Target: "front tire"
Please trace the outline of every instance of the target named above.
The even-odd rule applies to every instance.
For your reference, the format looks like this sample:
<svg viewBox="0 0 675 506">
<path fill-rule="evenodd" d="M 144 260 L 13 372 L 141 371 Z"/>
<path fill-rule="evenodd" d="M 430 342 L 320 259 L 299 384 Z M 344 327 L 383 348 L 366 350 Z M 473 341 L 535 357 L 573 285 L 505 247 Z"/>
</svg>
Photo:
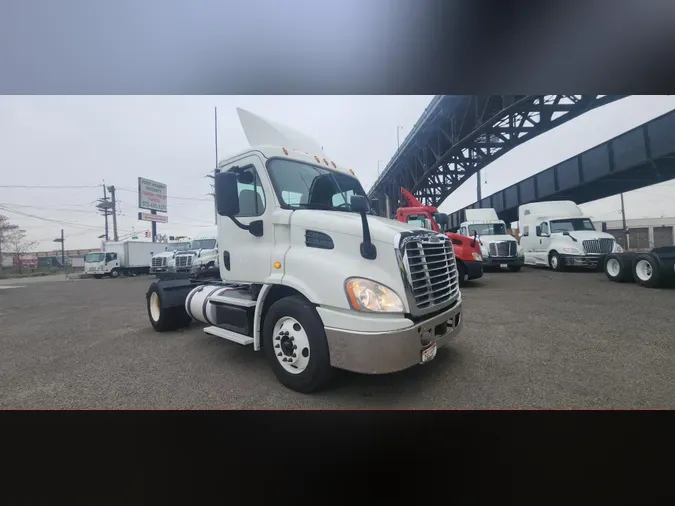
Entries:
<svg viewBox="0 0 675 506">
<path fill-rule="evenodd" d="M 564 270 L 564 266 L 562 260 L 557 252 L 553 251 L 549 256 L 549 266 L 550 266 L 552 270 L 559 272 Z"/>
<path fill-rule="evenodd" d="M 643 287 L 654 288 L 658 288 L 661 284 L 661 273 L 660 266 L 655 257 L 649 254 L 638 254 L 635 258 L 632 271 L 636 283 Z"/>
<path fill-rule="evenodd" d="M 464 264 L 460 262 L 457 262 L 457 268 L 459 284 L 461 286 L 465 286 L 467 283 L 467 273 L 466 268 Z"/>
<path fill-rule="evenodd" d="M 184 306 L 172 307 L 165 307 L 163 303 L 164 299 L 164 290 L 156 282 L 151 285 L 146 295 L 147 304 L 146 302 L 148 316 L 153 329 L 159 332 L 171 331 L 188 326 L 191 320 L 190 316 L 187 313 Z"/>
<path fill-rule="evenodd" d="M 325 387 L 332 377 L 334 371 L 330 363 L 330 354 L 323 324 L 314 306 L 301 296 L 291 296 L 276 301 L 269 309 L 264 318 L 263 329 L 263 347 L 268 360 L 277 378 L 284 386 L 301 393 L 310 393 Z"/>
<path fill-rule="evenodd" d="M 119 269 L 115 268 L 116 269 L 112 269 L 110 273 L 110 277 L 114 279 L 118 278 L 120 276 L 120 272 Z"/>
</svg>

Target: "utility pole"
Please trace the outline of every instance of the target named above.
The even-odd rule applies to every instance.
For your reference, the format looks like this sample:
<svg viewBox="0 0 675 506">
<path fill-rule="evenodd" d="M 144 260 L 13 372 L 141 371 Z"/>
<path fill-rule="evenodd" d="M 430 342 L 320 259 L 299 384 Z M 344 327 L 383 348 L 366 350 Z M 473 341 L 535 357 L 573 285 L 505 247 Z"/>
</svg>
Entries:
<svg viewBox="0 0 675 506">
<path fill-rule="evenodd" d="M 64 270 L 64 275 L 67 280 L 67 268 L 65 258 L 65 252 L 64 243 L 65 245 L 64 236 L 64 231 L 62 228 L 60 238 L 54 239 L 54 242 L 60 242 L 61 244 L 61 249 L 62 263 Z"/>
<path fill-rule="evenodd" d="M 108 241 L 109 239 L 109 233 L 108 216 L 107 207 L 100 207 L 103 211 L 105 219 L 105 240 Z M 101 203 L 103 205 L 107 204 L 108 200 L 106 192 L 106 187 L 104 182 L 103 185 L 103 199 Z"/>
<path fill-rule="evenodd" d="M 111 211 L 113 223 L 113 235 L 114 241 L 118 241 L 117 219 L 116 218 L 116 197 L 114 184 L 108 187 L 108 191 L 110 192 L 111 206 Z"/>
<path fill-rule="evenodd" d="M 623 235 L 624 241 L 624 246 L 627 250 L 629 246 L 628 241 L 629 240 L 626 221 L 624 201 L 624 196 L 622 192 L 620 195 L 621 204 L 622 224 Z"/>
</svg>

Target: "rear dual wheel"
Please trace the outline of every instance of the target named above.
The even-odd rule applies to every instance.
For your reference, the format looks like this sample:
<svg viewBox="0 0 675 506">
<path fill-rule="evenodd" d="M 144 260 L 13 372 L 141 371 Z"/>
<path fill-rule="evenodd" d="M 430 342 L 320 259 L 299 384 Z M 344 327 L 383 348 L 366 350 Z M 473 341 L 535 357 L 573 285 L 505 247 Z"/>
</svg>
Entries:
<svg viewBox="0 0 675 506">
<path fill-rule="evenodd" d="M 605 258 L 604 267 L 604 271 L 607 278 L 611 281 L 621 283 L 633 281 L 633 263 L 634 255 L 630 253 L 622 253 L 620 254 L 610 254 Z"/>
<path fill-rule="evenodd" d="M 635 256 L 633 264 L 633 275 L 636 283 L 642 286 L 650 288 L 656 288 L 660 286 L 662 281 L 661 266 L 653 255 L 649 254 L 639 254 Z"/>
</svg>

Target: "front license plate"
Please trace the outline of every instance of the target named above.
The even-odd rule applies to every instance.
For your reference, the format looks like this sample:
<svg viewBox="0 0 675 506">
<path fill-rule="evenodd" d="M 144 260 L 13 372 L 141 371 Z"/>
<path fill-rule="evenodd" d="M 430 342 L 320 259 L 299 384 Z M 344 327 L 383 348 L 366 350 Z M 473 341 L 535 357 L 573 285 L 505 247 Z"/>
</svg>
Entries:
<svg viewBox="0 0 675 506">
<path fill-rule="evenodd" d="M 506 264 L 500 264 L 500 267 L 502 268 L 506 268 L 509 266 Z"/>
<path fill-rule="evenodd" d="M 433 344 L 431 347 L 423 351 L 422 356 L 422 363 L 425 363 L 430 361 L 434 359 L 437 353 L 437 345 Z"/>
</svg>

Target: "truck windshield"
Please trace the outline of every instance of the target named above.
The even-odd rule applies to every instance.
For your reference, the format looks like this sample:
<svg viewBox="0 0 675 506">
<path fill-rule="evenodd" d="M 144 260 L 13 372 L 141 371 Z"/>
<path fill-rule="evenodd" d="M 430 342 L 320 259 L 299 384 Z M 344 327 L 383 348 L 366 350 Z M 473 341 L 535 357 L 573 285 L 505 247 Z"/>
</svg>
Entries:
<svg viewBox="0 0 675 506">
<path fill-rule="evenodd" d="M 507 231 L 505 225 L 502 223 L 493 223 L 491 224 L 487 224 L 469 225 L 468 228 L 469 234 L 471 237 L 475 233 L 482 236 L 495 235 L 506 235 Z"/>
<path fill-rule="evenodd" d="M 551 233 L 559 233 L 573 231 L 581 231 L 585 230 L 590 231 L 595 231 L 595 228 L 591 220 L 587 218 L 571 218 L 573 219 L 554 220 L 550 221 L 550 227 Z"/>
<path fill-rule="evenodd" d="M 192 241 L 191 245 L 191 249 L 215 249 L 216 245 L 216 240 L 214 239 L 205 239 L 203 240 L 198 240 Z"/>
<path fill-rule="evenodd" d="M 431 224 L 431 221 L 427 218 L 417 216 L 419 217 L 413 217 L 408 219 L 407 223 L 414 226 L 424 228 L 429 230 L 433 230 L 433 228 Z"/>
<path fill-rule="evenodd" d="M 99 262 L 103 261 L 105 256 L 104 253 L 88 253 L 85 257 L 85 262 L 90 263 Z"/>
<path fill-rule="evenodd" d="M 190 248 L 190 242 L 186 242 L 184 243 L 179 243 L 169 244 L 166 249 L 167 252 L 180 251 L 184 251 Z"/>
<path fill-rule="evenodd" d="M 283 206 L 294 209 L 313 209 L 347 211 L 351 210 L 349 203 L 352 195 L 367 196 L 360 183 L 356 178 L 343 173 L 291 160 L 281 159 L 271 159 L 267 165 L 272 182 Z"/>
</svg>

